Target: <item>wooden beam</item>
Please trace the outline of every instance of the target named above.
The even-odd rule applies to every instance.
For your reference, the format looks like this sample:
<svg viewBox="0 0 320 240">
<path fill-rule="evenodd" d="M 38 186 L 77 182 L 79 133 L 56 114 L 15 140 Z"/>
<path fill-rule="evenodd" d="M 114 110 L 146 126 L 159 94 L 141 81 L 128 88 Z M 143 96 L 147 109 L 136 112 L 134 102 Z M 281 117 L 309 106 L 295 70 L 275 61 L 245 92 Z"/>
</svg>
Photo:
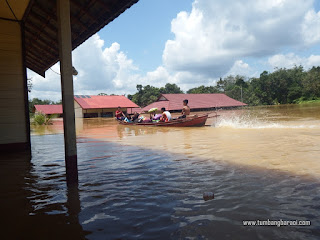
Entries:
<svg viewBox="0 0 320 240">
<path fill-rule="evenodd" d="M 56 39 L 53 39 L 48 33 L 43 31 L 39 36 L 38 40 L 42 42 L 45 46 L 46 48 L 50 48 L 54 53 L 55 56 L 57 51 L 58 53 L 58 47 L 56 43 Z M 26 32 L 31 35 L 33 35 L 34 31 L 32 30 L 37 30 L 37 28 L 32 25 L 29 25 L 29 26 L 25 28 Z M 44 37 L 40 36 L 43 35 L 44 35 Z M 55 47 L 55 48 L 53 47 L 54 45 Z M 57 57 L 56 55 L 55 57 Z"/>
<path fill-rule="evenodd" d="M 22 55 L 23 77 L 24 85 L 24 98 L 25 116 L 26 136 L 27 139 L 26 144 L 28 148 L 27 151 L 31 158 L 31 146 L 30 127 L 30 119 L 29 110 L 28 91 L 27 79 L 26 60 L 25 40 L 25 37 L 24 24 L 22 21 L 20 25 L 21 29 L 21 33 Z"/>
<path fill-rule="evenodd" d="M 71 35 L 70 12 L 70 0 L 57 0 L 57 9 L 58 31 L 59 52 L 60 60 L 61 83 L 62 93 L 63 116 L 64 126 L 65 157 L 67 181 L 67 186 L 79 184 L 78 183 L 77 152 L 76 141 L 75 118 L 74 107 L 74 99 L 72 67 L 72 58 L 71 54 L 72 52 Z"/>
</svg>

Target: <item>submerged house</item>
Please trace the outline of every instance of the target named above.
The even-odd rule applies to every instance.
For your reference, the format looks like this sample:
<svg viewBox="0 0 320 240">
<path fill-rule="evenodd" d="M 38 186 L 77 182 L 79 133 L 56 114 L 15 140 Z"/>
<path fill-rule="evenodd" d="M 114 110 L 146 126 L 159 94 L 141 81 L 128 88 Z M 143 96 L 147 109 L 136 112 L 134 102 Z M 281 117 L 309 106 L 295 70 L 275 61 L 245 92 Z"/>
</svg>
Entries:
<svg viewBox="0 0 320 240">
<path fill-rule="evenodd" d="M 67 184 L 76 184 L 78 180 L 76 135 L 75 124 L 73 78 L 74 69 L 72 63 L 72 51 L 105 26 L 111 22 L 139 0 L 111 0 L 87 1 L 65 0 L 20 0 L 18 1 L 0 1 L 0 87 L 1 93 L 0 100 L 0 151 L 13 152 L 24 151 L 31 157 L 30 125 L 28 99 L 27 74 L 27 67 L 45 78 L 45 72 L 60 60 L 60 67 L 63 113 L 66 174 Z"/>
<path fill-rule="evenodd" d="M 34 112 L 37 113 L 42 113 L 48 115 L 48 116 L 53 115 L 57 115 L 58 117 L 62 117 L 63 112 L 61 103 L 60 105 L 34 105 Z"/>
<path fill-rule="evenodd" d="M 119 105 L 123 112 L 127 112 L 131 113 L 133 108 L 138 108 L 139 106 L 134 103 L 130 100 L 124 96 L 120 95 L 100 96 L 78 95 L 74 95 L 75 118 L 83 118 L 106 117 L 115 117 L 115 112 Z"/>
<path fill-rule="evenodd" d="M 219 108 L 229 108 L 246 106 L 247 104 L 241 102 L 227 96 L 227 95 L 220 93 L 214 93 L 212 94 L 161 94 L 157 101 L 147 106 L 142 109 L 143 111 L 147 111 L 152 108 L 156 108 L 160 109 L 163 107 L 170 111 L 174 112 L 177 111 L 181 111 L 183 105 L 182 104 L 183 100 L 187 99 L 189 103 L 188 104 L 192 112 L 193 111 L 198 111 L 211 110 Z"/>
</svg>

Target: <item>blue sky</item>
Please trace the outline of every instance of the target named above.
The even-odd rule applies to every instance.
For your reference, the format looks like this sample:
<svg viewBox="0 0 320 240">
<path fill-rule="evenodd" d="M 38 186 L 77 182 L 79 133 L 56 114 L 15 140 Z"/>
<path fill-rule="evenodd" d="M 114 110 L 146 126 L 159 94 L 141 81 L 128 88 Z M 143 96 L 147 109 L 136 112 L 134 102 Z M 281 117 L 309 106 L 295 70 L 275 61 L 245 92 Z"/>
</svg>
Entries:
<svg viewBox="0 0 320 240">
<path fill-rule="evenodd" d="M 320 64 L 320 1 L 314 0 L 248 0 L 244 1 L 226 0 L 141 0 L 73 51 L 73 64 L 80 73 L 74 79 L 75 94 L 89 94 L 94 95 L 102 92 L 110 94 L 135 94 L 137 84 L 148 85 L 160 87 L 168 83 L 175 83 L 185 91 L 193 87 L 204 85 L 214 85 L 219 78 L 231 75 L 243 75 L 249 78 L 258 76 L 264 70 L 271 71 L 275 68 L 290 68 L 296 65 L 301 65 L 306 69 Z M 27 76 L 32 78 L 33 88 L 29 97 L 57 100 L 61 99 L 61 89 L 59 76 L 48 69 L 45 79 L 29 70 Z M 55 64 L 52 69 L 59 72 L 59 64 Z"/>
<path fill-rule="evenodd" d="M 171 20 L 175 18 L 180 11 L 191 11 L 193 1 L 189 0 L 163 0 L 159 1 L 155 0 L 141 0 L 125 12 L 117 19 L 101 30 L 99 34 L 105 41 L 105 45 L 110 45 L 114 42 L 118 42 L 123 50 L 129 58 L 134 59 L 136 66 L 137 64 L 142 71 L 150 71 L 160 65 L 162 61 L 162 53 L 167 40 L 174 37 L 170 30 Z"/>
</svg>

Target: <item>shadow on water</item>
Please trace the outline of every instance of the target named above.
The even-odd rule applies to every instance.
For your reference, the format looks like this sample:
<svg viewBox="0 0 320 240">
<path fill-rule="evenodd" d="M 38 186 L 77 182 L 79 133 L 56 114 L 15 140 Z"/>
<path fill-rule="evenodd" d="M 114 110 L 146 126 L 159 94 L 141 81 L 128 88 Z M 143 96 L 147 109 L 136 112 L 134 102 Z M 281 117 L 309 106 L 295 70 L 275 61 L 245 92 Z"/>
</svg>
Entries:
<svg viewBox="0 0 320 240">
<path fill-rule="evenodd" d="M 183 239 L 320 239 L 320 179 L 315 177 L 306 177 L 287 172 L 227 163 L 199 157 L 147 149 L 142 146 L 130 146 L 92 138 L 88 139 L 82 138 L 78 139 L 79 179 L 79 188 L 67 188 L 65 178 L 63 143 L 63 135 L 32 136 L 32 161 L 22 154 L 2 155 L 0 160 L 1 186 L 0 194 L 2 213 L 6 220 L 2 225 L 1 236 L 5 239 Z M 243 226 L 242 220 L 311 220 L 312 226 L 261 226 L 247 227 Z M 209 191 L 215 192 L 215 200 L 203 201 L 202 194 Z M 132 134 L 139 136 L 139 130 L 134 129 Z"/>
<path fill-rule="evenodd" d="M 19 153 L 13 154 L 2 154 L 0 157 L 0 196 L 2 220 L 0 235 L 2 239 L 86 239 L 85 236 L 89 233 L 83 230 L 78 218 L 81 209 L 80 205 L 79 192 L 77 187 L 67 188 L 65 182 L 64 167 L 54 161 L 53 163 L 45 162 L 42 165 L 39 161 L 33 162 L 27 154 Z M 37 160 L 43 153 L 37 151 L 33 153 Z"/>
<path fill-rule="evenodd" d="M 320 182 L 318 178 L 308 178 L 276 170 L 272 171 L 257 167 L 253 168 L 240 165 L 223 163 L 201 158 L 187 157 L 183 155 L 148 150 L 141 147 L 123 146 L 98 140 L 90 142 L 80 142 L 79 147 L 82 156 L 86 156 L 80 164 L 80 172 L 83 208 L 80 216 L 84 228 L 92 232 L 87 238 L 94 239 L 102 239 L 105 235 L 112 239 L 251 239 L 318 239 L 320 235 L 320 223 L 319 218 Z M 242 225 L 242 220 L 311 220 L 312 226 L 290 226 L 264 226 L 246 227 Z M 202 197 L 203 192 L 212 191 L 216 194 L 214 200 L 205 202 Z"/>
</svg>

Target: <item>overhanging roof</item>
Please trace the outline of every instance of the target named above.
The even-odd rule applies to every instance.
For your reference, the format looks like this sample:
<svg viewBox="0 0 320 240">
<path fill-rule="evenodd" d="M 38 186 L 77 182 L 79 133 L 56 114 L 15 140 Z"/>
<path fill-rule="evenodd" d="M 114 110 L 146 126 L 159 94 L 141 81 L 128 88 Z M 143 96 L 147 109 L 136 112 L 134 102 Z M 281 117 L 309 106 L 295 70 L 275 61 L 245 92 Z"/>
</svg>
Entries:
<svg viewBox="0 0 320 240">
<path fill-rule="evenodd" d="M 55 0 L 31 0 L 23 18 L 24 25 L 26 57 L 26 67 L 43 76 L 44 76 L 46 70 L 57 62 L 59 61 L 58 36 L 56 5 L 57 5 Z M 98 31 L 117 17 L 127 9 L 137 2 L 139 0 L 70 0 L 70 11 L 72 39 L 72 50 L 77 47 Z"/>
</svg>

